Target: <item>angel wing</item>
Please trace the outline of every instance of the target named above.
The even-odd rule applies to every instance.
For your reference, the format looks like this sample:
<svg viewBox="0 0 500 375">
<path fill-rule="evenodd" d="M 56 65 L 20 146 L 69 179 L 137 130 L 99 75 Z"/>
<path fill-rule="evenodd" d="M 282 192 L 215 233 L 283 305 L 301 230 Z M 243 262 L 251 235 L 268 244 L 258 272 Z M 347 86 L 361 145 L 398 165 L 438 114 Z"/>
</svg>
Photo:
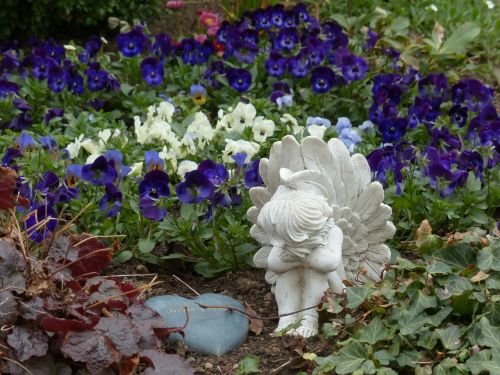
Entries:
<svg viewBox="0 0 500 375">
<path fill-rule="evenodd" d="M 360 154 L 351 155 L 340 139 L 332 139 L 327 143 L 317 137 L 311 136 L 306 138 L 299 144 L 293 136 L 285 136 L 282 141 L 276 142 L 272 146 L 269 159 L 260 159 L 259 171 L 265 186 L 252 188 L 249 193 L 254 206 L 248 210 L 248 217 L 254 223 L 250 234 L 263 245 L 253 259 L 257 267 L 266 268 L 266 263 L 271 247 L 265 231 L 259 227 L 257 219 L 262 208 L 273 196 L 280 185 L 285 183 L 296 190 L 307 189 L 307 186 L 325 196 L 332 209 L 335 224 L 342 229 L 344 236 L 342 251 L 342 257 L 347 279 L 357 285 L 369 280 L 376 282 L 381 280 L 383 271 L 390 258 L 390 249 L 383 243 L 394 235 L 396 229 L 390 220 L 392 209 L 383 203 L 384 195 L 383 187 L 380 183 L 371 181 L 371 172 L 366 158 Z M 271 284 L 273 274 L 265 276 Z"/>
</svg>

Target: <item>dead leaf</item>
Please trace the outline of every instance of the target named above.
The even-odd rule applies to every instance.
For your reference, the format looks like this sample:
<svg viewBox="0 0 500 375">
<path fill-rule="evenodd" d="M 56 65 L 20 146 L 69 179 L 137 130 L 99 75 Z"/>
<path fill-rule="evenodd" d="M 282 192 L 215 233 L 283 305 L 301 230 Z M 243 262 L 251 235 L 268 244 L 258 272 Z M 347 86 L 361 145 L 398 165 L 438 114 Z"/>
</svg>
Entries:
<svg viewBox="0 0 500 375">
<path fill-rule="evenodd" d="M 488 279 L 490 275 L 483 272 L 484 271 L 479 271 L 477 274 L 470 279 L 472 283 L 473 282 L 475 283 Z"/>
<path fill-rule="evenodd" d="M 250 322 L 249 330 L 257 335 L 261 335 L 263 328 L 263 321 L 257 318 L 256 319 L 257 315 L 253 309 L 251 308 L 249 304 L 245 302 L 245 307 L 246 313 L 250 315 L 248 318 L 249 318 Z"/>
<path fill-rule="evenodd" d="M 422 221 L 416 231 L 416 233 L 417 239 L 423 235 L 424 233 L 427 234 L 432 234 L 432 228 L 429 223 L 427 219 L 426 219 Z"/>
<path fill-rule="evenodd" d="M 122 359 L 121 363 L 120 364 L 120 370 L 119 374 L 122 375 L 133 375 L 136 373 L 137 365 L 138 367 L 140 361 L 138 353 L 137 355 L 130 357 Z"/>
<path fill-rule="evenodd" d="M 483 238 L 480 239 L 480 242 L 482 247 L 486 247 L 489 246 L 489 241 L 488 239 L 483 237 Z"/>
<path fill-rule="evenodd" d="M 434 36 L 436 41 L 436 45 L 437 49 L 440 49 L 441 46 L 443 41 L 445 32 L 443 27 L 439 23 L 438 21 L 435 21 L 435 23 L 433 31 L 433 36 Z"/>
</svg>

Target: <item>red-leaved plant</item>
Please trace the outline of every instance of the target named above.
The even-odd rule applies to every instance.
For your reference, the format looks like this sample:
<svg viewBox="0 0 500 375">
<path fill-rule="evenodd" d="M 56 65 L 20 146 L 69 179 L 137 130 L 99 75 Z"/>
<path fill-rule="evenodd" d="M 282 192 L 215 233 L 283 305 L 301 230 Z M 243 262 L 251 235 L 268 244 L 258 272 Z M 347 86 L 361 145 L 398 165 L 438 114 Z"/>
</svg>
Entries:
<svg viewBox="0 0 500 375">
<path fill-rule="evenodd" d="M 155 312 L 147 307 L 138 298 L 139 292 L 149 286 L 138 288 L 115 277 L 100 275 L 111 261 L 112 248 L 106 247 L 99 239 L 87 234 L 75 234 L 68 236 L 55 234 L 33 249 L 28 251 L 27 241 L 12 211 L 1 213 L 21 203 L 15 192 L 16 173 L 9 168 L 0 168 L 0 214 L 4 228 L 0 232 L 0 373 L 21 374 L 29 373 L 36 374 L 71 373 L 84 367 L 92 374 L 134 374 L 140 369 L 147 374 L 193 374 L 192 370 L 181 357 L 161 351 L 161 339 L 174 332 L 180 332 L 183 328 L 166 328 L 164 320 Z"/>
</svg>

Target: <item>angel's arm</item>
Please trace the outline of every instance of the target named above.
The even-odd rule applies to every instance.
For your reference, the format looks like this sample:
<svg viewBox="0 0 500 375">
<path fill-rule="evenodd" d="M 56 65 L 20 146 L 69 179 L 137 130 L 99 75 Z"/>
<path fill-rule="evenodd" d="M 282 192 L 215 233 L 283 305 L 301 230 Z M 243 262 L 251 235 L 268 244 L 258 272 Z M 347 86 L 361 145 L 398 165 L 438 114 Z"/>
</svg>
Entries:
<svg viewBox="0 0 500 375">
<path fill-rule="evenodd" d="M 278 273 L 283 273 L 289 271 L 302 265 L 302 261 L 295 257 L 295 259 L 283 255 L 283 248 L 275 246 L 274 245 L 269 255 L 268 260 L 267 268 L 272 271 Z"/>
<path fill-rule="evenodd" d="M 342 262 L 342 254 L 343 232 L 337 225 L 333 225 L 328 234 L 327 244 L 320 247 L 305 258 L 305 263 L 308 267 L 318 271 L 327 273 L 338 269 Z"/>
</svg>

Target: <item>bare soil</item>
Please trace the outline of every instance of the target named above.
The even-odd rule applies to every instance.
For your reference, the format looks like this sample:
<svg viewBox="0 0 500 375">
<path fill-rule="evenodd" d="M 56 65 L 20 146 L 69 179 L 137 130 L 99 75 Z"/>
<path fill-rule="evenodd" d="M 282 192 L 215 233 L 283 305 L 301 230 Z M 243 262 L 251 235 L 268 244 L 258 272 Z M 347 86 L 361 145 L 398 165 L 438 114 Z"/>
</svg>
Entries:
<svg viewBox="0 0 500 375">
<path fill-rule="evenodd" d="M 274 374 L 291 375 L 301 371 L 308 373 L 312 371 L 311 362 L 303 359 L 303 353 L 315 353 L 319 355 L 328 355 L 330 345 L 319 337 L 306 340 L 290 336 L 275 337 L 271 335 L 277 324 L 277 319 L 265 319 L 263 323 L 263 331 L 258 335 L 250 331 L 246 341 L 242 346 L 224 355 L 203 355 L 192 351 L 183 344 L 174 345 L 166 344 L 164 349 L 170 353 L 176 353 L 184 357 L 188 361 L 198 374 L 216 374 L 231 375 L 237 373 L 238 363 L 248 355 L 254 355 L 260 358 L 259 370 L 264 374 Z M 260 317 L 274 317 L 278 314 L 277 307 L 269 287 L 264 279 L 264 271 L 256 269 L 251 269 L 228 273 L 215 279 L 206 279 L 198 275 L 188 272 L 174 273 L 190 287 L 173 278 L 171 270 L 163 270 L 152 267 L 148 268 L 133 259 L 130 264 L 113 266 L 110 274 L 131 274 L 152 271 L 159 274 L 158 278 L 162 283 L 152 288 L 151 293 L 146 298 L 156 295 L 169 294 L 177 294 L 187 298 L 197 296 L 190 288 L 201 294 L 210 292 L 223 294 L 232 297 L 249 306 Z M 151 280 L 152 276 L 143 278 Z"/>
</svg>

